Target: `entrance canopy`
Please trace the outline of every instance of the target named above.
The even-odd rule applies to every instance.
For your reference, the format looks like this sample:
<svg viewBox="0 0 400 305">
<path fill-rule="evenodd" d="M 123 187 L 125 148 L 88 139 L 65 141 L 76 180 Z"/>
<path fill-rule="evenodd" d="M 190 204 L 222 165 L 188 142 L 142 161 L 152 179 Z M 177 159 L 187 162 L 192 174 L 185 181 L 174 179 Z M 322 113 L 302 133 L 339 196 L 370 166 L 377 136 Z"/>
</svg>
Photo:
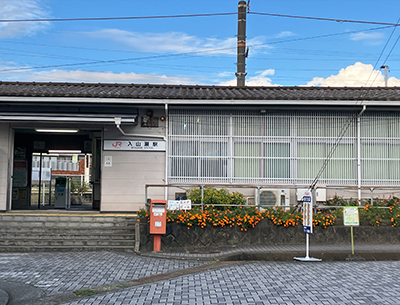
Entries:
<svg viewBox="0 0 400 305">
<path fill-rule="evenodd" d="M 30 102 L 28 103 L 22 103 L 8 102 L 0 104 L 0 120 L 7 121 L 24 121 L 47 122 L 86 122 L 109 123 L 114 123 L 116 117 L 120 118 L 125 123 L 137 125 L 138 109 L 130 105 L 95 104 L 67 103 L 62 103 L 55 104 Z"/>
</svg>

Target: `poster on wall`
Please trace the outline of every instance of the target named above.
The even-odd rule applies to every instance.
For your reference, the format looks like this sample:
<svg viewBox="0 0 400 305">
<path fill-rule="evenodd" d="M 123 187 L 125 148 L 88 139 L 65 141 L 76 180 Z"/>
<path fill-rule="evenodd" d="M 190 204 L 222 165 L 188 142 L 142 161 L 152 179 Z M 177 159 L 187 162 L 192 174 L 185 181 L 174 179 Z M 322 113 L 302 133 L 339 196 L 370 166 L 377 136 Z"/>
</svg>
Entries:
<svg viewBox="0 0 400 305">
<path fill-rule="evenodd" d="M 104 151 L 108 150 L 131 151 L 165 151 L 165 141 L 153 140 L 146 140 L 142 141 L 134 140 L 130 141 L 124 140 L 104 140 Z"/>
<path fill-rule="evenodd" d="M 14 151 L 14 159 L 17 160 L 26 160 L 26 148 L 24 147 L 16 147 Z"/>
<path fill-rule="evenodd" d="M 26 187 L 27 185 L 27 161 L 20 160 L 18 161 L 14 161 L 13 174 L 13 187 Z"/>
</svg>

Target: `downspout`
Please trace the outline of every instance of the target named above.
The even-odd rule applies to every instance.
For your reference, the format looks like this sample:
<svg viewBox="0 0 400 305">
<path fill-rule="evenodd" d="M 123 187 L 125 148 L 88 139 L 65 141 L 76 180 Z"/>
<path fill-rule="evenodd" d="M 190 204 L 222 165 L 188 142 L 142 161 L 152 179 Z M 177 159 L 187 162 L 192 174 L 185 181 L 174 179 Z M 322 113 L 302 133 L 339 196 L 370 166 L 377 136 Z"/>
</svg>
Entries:
<svg viewBox="0 0 400 305">
<path fill-rule="evenodd" d="M 357 165 L 358 193 L 358 205 L 361 205 L 361 197 L 362 199 L 361 190 L 361 120 L 360 118 L 365 111 L 367 106 L 363 105 L 363 109 L 361 111 L 357 116 Z"/>
<path fill-rule="evenodd" d="M 169 170 L 168 163 L 168 153 L 169 149 L 168 145 L 169 125 L 168 105 L 169 104 L 165 103 L 165 126 L 165 149 L 165 185 L 167 185 L 168 185 L 168 168 Z M 166 186 L 165 189 L 165 200 L 168 200 L 168 187 Z"/>
</svg>

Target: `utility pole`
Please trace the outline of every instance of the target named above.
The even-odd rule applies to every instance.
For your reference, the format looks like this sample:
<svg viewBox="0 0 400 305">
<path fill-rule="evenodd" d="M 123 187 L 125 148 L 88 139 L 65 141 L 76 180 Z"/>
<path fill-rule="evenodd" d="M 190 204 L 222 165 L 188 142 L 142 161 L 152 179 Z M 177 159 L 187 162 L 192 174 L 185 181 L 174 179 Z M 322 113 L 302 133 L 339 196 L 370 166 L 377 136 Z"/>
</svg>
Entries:
<svg viewBox="0 0 400 305">
<path fill-rule="evenodd" d="M 245 87 L 246 66 L 245 62 L 246 56 L 246 12 L 247 8 L 246 1 L 239 1 L 238 6 L 238 24 L 237 47 L 237 73 L 235 74 L 237 78 L 237 87 Z"/>
<path fill-rule="evenodd" d="M 385 69 L 385 79 L 384 77 L 385 81 L 385 87 L 387 87 L 388 83 L 388 68 L 390 68 L 386 65 L 383 65 L 379 68 L 381 69 Z"/>
</svg>

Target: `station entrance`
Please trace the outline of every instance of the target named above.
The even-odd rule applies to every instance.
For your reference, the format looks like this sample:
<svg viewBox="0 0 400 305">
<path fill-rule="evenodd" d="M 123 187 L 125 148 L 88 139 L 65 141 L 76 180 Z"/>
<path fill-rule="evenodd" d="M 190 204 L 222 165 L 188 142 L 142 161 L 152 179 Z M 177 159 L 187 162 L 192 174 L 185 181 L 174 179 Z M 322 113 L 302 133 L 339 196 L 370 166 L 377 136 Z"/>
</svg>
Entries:
<svg viewBox="0 0 400 305">
<path fill-rule="evenodd" d="M 100 210 L 101 162 L 101 131 L 97 130 L 67 127 L 69 128 L 23 128 L 14 130 L 14 154 L 12 178 L 11 210 L 28 210 L 39 209 L 48 210 L 52 209 L 83 210 Z"/>
</svg>

